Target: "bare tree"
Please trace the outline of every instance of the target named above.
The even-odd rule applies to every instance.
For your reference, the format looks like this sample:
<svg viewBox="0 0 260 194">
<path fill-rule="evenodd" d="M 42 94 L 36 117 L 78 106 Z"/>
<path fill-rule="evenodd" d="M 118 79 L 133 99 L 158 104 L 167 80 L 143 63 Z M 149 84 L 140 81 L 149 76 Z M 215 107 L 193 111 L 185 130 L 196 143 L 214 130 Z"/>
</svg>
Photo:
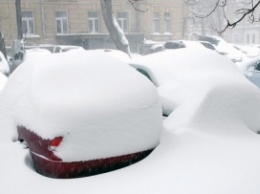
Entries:
<svg viewBox="0 0 260 194">
<path fill-rule="evenodd" d="M 0 51 L 2 52 L 6 59 L 7 59 L 7 56 L 5 44 L 4 37 L 0 29 Z"/>
<path fill-rule="evenodd" d="M 0 17 L 0 53 L 1 51 L 6 59 L 7 59 L 7 55 L 5 43 L 4 37 L 3 33 L 1 29 L 1 23 L 3 19 L 7 19 L 5 17 L 1 16 Z"/>
<path fill-rule="evenodd" d="M 18 40 L 22 40 L 23 36 L 22 27 L 21 12 L 21 5 L 20 0 L 15 0 L 16 13 L 17 27 L 17 36 Z"/>
<path fill-rule="evenodd" d="M 118 49 L 126 53 L 130 56 L 130 50 L 129 43 L 123 31 L 120 27 L 114 15 L 113 16 L 112 0 L 100 0 L 101 7 L 103 18 L 105 22 L 107 28 L 111 38 L 115 44 L 117 48 Z"/>
<path fill-rule="evenodd" d="M 225 32 L 228 28 L 232 28 L 236 27 L 236 25 L 242 21 L 242 20 L 247 19 L 247 21 L 252 23 L 260 21 L 259 15 L 257 15 L 256 10 L 259 6 L 260 4 L 260 0 L 235 0 L 237 1 L 231 0 L 216 0 L 211 8 L 211 9 L 203 14 L 199 15 L 195 12 L 193 13 L 194 17 L 201 18 L 201 19 L 206 18 L 210 16 L 215 13 L 217 9 L 221 9 L 223 14 L 223 17 L 225 21 L 224 26 L 220 28 L 213 27 L 215 31 L 216 31 L 221 34 L 221 33 Z M 239 5 L 237 10 L 232 14 L 236 15 L 235 20 L 231 20 L 227 13 L 228 9 L 227 8 L 233 4 Z M 185 0 L 185 3 L 189 5 L 197 4 L 201 2 L 201 0 Z"/>
<path fill-rule="evenodd" d="M 215 7 L 216 0 L 205 0 L 193 1 L 193 2 L 190 0 L 188 3 L 189 12 L 187 13 L 189 17 L 190 21 L 192 21 L 192 26 L 194 31 L 194 29 L 198 32 L 199 30 L 202 35 L 212 33 L 213 31 L 211 26 L 213 26 L 217 28 L 217 29 L 221 29 L 223 27 L 223 23 L 224 17 L 222 11 L 219 7 Z M 214 11 L 212 11 L 212 8 L 214 8 Z"/>
</svg>

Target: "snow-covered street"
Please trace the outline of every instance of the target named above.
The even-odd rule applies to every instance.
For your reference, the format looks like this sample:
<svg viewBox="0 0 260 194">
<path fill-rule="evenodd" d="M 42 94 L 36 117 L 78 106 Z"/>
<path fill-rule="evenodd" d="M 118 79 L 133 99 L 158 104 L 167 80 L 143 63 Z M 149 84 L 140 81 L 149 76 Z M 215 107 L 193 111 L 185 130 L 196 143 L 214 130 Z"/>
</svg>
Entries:
<svg viewBox="0 0 260 194">
<path fill-rule="evenodd" d="M 172 113 L 162 121 L 163 125 L 159 139 L 159 144 L 149 156 L 134 164 L 111 172 L 88 177 L 69 179 L 56 179 L 46 177 L 35 172 L 28 149 L 24 149 L 22 144 L 17 139 L 16 126 L 23 122 L 27 125 L 38 126 L 40 122 L 27 120 L 32 113 L 30 109 L 35 110 L 32 118 L 48 118 L 44 111 L 49 111 L 47 102 L 52 102 L 51 99 L 40 99 L 46 104 L 35 104 L 38 99 L 31 98 L 42 92 L 41 88 L 34 88 L 44 75 L 53 82 L 44 82 L 52 89 L 57 83 L 61 83 L 59 79 L 52 79 L 53 70 L 49 71 L 41 64 L 33 67 L 35 61 L 29 62 L 20 67 L 15 74 L 11 75 L 0 95 L 0 149 L 1 153 L 0 168 L 0 193 L 44 194 L 48 193 L 79 194 L 91 193 L 96 194 L 134 194 L 170 194 L 174 193 L 183 194 L 260 194 L 260 181 L 260 136 L 256 133 L 260 128 L 260 90 L 246 79 L 243 74 L 230 62 L 214 53 L 206 52 L 206 58 L 202 61 L 203 52 L 192 59 L 193 65 L 189 66 L 192 54 L 187 51 L 187 60 L 179 60 L 180 65 L 172 66 L 174 81 L 179 83 L 171 90 L 171 94 L 177 93 L 170 98 L 176 106 Z M 60 92 L 66 95 L 67 88 L 72 88 L 72 82 L 61 77 L 69 74 L 70 69 L 65 56 L 64 61 L 60 60 L 60 64 L 65 65 L 58 74 L 67 87 L 60 87 Z M 146 106 L 150 106 L 153 93 L 149 88 L 150 95 L 136 101 L 139 105 L 145 102 Z M 152 144 L 157 141 L 156 136 L 148 135 L 144 143 L 150 143 L 150 137 Z M 73 99 L 73 94 L 63 96 L 63 102 Z M 149 115 L 153 115 L 158 109 L 151 106 Z M 115 113 L 124 104 L 120 104 L 110 113 Z M 81 109 L 73 109 L 75 114 L 85 112 Z M 145 80 L 143 89 L 147 87 L 146 82 L 150 88 L 150 80 Z M 64 115 L 52 115 L 53 118 L 61 119 Z M 161 64 L 165 64 L 169 61 L 158 58 Z M 79 69 L 75 68 L 72 72 L 75 77 Z M 124 108 L 132 107 L 134 103 L 130 102 Z M 215 61 L 208 68 L 207 63 L 211 60 Z M 145 128 L 147 122 L 137 124 Z M 66 121 L 65 123 L 74 125 L 74 121 Z M 203 75 L 198 73 L 200 69 L 205 70 Z M 143 81 L 138 74 L 135 80 Z M 176 56 L 182 58 L 182 50 Z M 53 61 L 53 65 L 58 69 L 57 62 Z M 58 103 L 59 92 L 54 101 Z M 186 77 L 177 72 L 185 72 Z M 36 117 L 40 113 L 46 117 Z M 29 99 L 33 100 L 34 104 L 30 104 Z M 77 79 L 81 79 L 79 71 Z M 149 117 L 142 117 L 143 121 Z M 154 126 L 157 121 L 153 120 Z M 41 131 L 40 134 L 48 133 Z M 123 83 L 128 87 L 127 82 Z M 111 99 L 115 98 L 110 94 Z M 110 93 L 114 89 L 110 88 Z M 117 142 L 117 139 L 111 140 Z M 128 116 L 132 115 L 127 112 Z M 126 134 L 130 134 L 129 130 Z"/>
</svg>

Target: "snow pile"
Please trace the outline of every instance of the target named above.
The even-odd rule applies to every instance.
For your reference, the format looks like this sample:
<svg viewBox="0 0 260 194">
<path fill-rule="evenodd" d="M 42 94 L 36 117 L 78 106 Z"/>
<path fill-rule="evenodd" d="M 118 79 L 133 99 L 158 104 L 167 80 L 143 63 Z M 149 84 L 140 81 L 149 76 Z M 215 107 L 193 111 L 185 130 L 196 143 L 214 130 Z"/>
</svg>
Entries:
<svg viewBox="0 0 260 194">
<path fill-rule="evenodd" d="M 16 126 L 21 125 L 33 131 L 37 134 L 44 138 L 51 139 L 57 136 L 63 136 L 63 142 L 58 148 L 55 154 L 65 161 L 89 160 L 93 159 L 116 156 L 152 149 L 158 145 L 162 125 L 161 110 L 156 90 L 152 84 L 128 65 L 112 57 L 99 52 L 78 50 L 77 52 L 70 52 L 46 56 L 39 61 L 38 59 L 28 61 L 22 64 L 11 76 L 3 95 L 12 96 L 8 100 L 13 118 Z"/>
<path fill-rule="evenodd" d="M 94 51 L 106 54 L 116 58 L 117 59 L 118 59 L 126 63 L 129 63 L 130 59 L 131 59 L 127 53 L 126 55 L 126 53 L 119 50 L 109 49 L 97 49 Z"/>
<path fill-rule="evenodd" d="M 36 58 L 46 57 L 44 56 L 49 55 L 52 53 L 49 50 L 40 48 L 31 48 L 33 49 L 29 49 L 25 50 L 25 52 L 24 61 L 29 59 L 37 57 Z"/>
<path fill-rule="evenodd" d="M 164 120 L 166 127 L 171 130 L 179 130 L 182 128 L 194 128 L 210 130 L 219 130 L 229 128 L 229 130 L 236 130 L 238 124 L 246 126 L 255 132 L 260 130 L 260 94 L 259 89 L 249 82 L 239 70 L 236 65 L 229 60 L 213 51 L 205 49 L 180 49 L 172 51 L 166 51 L 145 57 L 141 60 L 132 61 L 133 64 L 140 64 L 153 73 L 156 79 L 161 100 L 165 108 L 173 111 L 169 117 Z"/>
<path fill-rule="evenodd" d="M 5 74 L 9 74 L 10 72 L 10 68 L 8 63 L 5 57 L 1 51 L 0 52 L 0 72 Z"/>
<path fill-rule="evenodd" d="M 59 180 L 47 178 L 34 172 L 27 150 L 22 149 L 19 143 L 10 142 L 10 130 L 14 130 L 15 126 L 13 122 L 6 117 L 6 113 L 16 114 L 16 103 L 25 96 L 26 82 L 31 83 L 33 71 L 29 65 L 23 66 L 19 71 L 20 76 L 11 77 L 11 81 L 7 89 L 0 96 L 0 149 L 2 156 L 0 162 L 1 182 L 0 193 L 45 194 L 57 191 L 66 194 L 76 193 L 80 194 L 91 193 L 98 194 L 102 193 L 111 194 L 119 193 L 130 194 L 149 194 L 153 193 L 168 194 L 176 193 L 181 194 L 260 194 L 260 181 L 260 136 L 254 133 L 249 129 L 256 130 L 259 123 L 259 92 L 237 69 L 232 63 L 206 51 L 182 50 L 176 51 L 170 51 L 163 54 L 151 54 L 151 59 L 145 58 L 147 63 L 142 65 L 148 69 L 155 70 L 153 76 L 157 75 L 157 83 L 162 96 L 168 99 L 174 109 L 171 115 L 165 121 L 168 130 L 163 130 L 159 145 L 147 158 L 126 168 L 96 176 L 70 180 Z M 181 60 L 168 58 L 176 54 Z M 73 73 L 66 77 L 71 78 L 77 76 Z M 51 88 L 53 84 L 48 82 Z M 30 182 L 30 188 L 26 187 Z"/>
<path fill-rule="evenodd" d="M 253 72 L 255 69 L 255 65 L 258 64 L 256 63 L 260 61 L 260 56 L 252 58 L 250 58 L 247 60 L 245 60 L 241 62 L 236 63 L 236 64 L 240 70 L 244 73 L 248 72 L 246 71 Z"/>
</svg>

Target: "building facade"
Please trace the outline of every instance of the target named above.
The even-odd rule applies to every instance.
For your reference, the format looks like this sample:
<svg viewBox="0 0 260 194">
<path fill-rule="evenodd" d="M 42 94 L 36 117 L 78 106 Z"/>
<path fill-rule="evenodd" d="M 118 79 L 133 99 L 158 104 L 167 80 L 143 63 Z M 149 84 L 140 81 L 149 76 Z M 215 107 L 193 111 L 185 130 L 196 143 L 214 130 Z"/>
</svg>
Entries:
<svg viewBox="0 0 260 194">
<path fill-rule="evenodd" d="M 113 44 L 111 42 L 106 27 L 104 23 L 99 0 L 21 0 L 23 37 L 28 45 L 43 44 L 61 44 L 80 45 L 87 49 L 100 48 L 111 48 Z M 113 0 L 113 6 L 114 14 L 119 24 L 129 41 L 131 50 L 138 52 L 140 48 L 140 43 L 146 39 L 158 41 L 163 41 L 175 39 L 182 39 L 184 34 L 184 4 L 183 0 L 169 0 L 165 1 L 159 0 L 143 0 L 132 5 L 126 0 Z M 10 45 L 12 40 L 17 39 L 16 9 L 15 4 L 15 0 L 0 0 L 0 29 L 3 33 L 6 41 L 6 45 Z"/>
</svg>

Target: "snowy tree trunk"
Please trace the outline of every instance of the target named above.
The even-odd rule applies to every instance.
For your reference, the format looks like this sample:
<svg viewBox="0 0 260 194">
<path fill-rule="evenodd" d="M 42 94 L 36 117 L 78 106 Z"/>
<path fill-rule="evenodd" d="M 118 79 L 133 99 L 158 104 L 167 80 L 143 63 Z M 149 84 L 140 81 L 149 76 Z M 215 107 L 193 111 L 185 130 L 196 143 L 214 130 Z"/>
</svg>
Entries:
<svg viewBox="0 0 260 194">
<path fill-rule="evenodd" d="M 130 56 L 130 50 L 129 43 L 126 37 L 125 36 L 123 31 L 118 24 L 117 20 L 116 19 L 113 14 L 112 1 L 113 0 L 100 0 L 101 7 L 104 21 L 109 33 L 111 38 L 115 44 L 118 50 L 120 50 L 126 53 Z"/>
<path fill-rule="evenodd" d="M 22 27 L 22 22 L 21 17 L 22 19 L 21 12 L 21 5 L 20 0 L 15 0 L 16 12 L 17 28 L 17 36 L 18 40 L 22 40 L 23 36 Z"/>
<path fill-rule="evenodd" d="M 2 52 L 6 59 L 7 59 L 7 56 L 5 44 L 4 37 L 1 31 L 0 32 L 0 51 Z"/>
</svg>

